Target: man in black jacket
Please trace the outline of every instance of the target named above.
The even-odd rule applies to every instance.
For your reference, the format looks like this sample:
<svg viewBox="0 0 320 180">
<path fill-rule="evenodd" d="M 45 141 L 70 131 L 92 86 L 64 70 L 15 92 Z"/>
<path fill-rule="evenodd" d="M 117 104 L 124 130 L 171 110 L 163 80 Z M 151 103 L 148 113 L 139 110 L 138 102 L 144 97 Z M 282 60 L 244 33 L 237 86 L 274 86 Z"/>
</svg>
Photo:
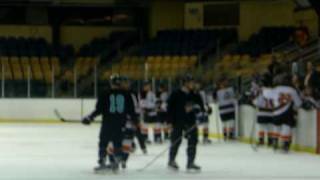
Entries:
<svg viewBox="0 0 320 180">
<path fill-rule="evenodd" d="M 175 160 L 179 147 L 182 141 L 184 135 L 188 140 L 187 154 L 188 158 L 187 165 L 187 170 L 194 170 L 199 171 L 200 167 L 194 164 L 194 162 L 196 155 L 196 148 L 198 141 L 198 130 L 196 124 L 196 118 L 194 110 L 194 106 L 196 103 L 194 97 L 191 93 L 194 87 L 194 81 L 192 75 L 186 75 L 182 80 L 183 86 L 171 94 L 168 101 L 168 108 L 169 120 L 173 128 L 171 136 L 171 145 L 169 155 L 169 161 L 168 165 L 170 169 L 178 170 L 179 168 Z"/>
<path fill-rule="evenodd" d="M 107 153 L 106 149 L 111 142 L 112 143 L 114 150 L 113 156 L 115 160 L 111 162 L 111 166 L 112 170 L 117 171 L 119 168 L 119 163 L 123 157 L 122 149 L 123 135 L 123 131 L 127 121 L 128 117 L 135 117 L 135 112 L 134 107 L 130 93 L 120 88 L 121 82 L 121 78 L 117 75 L 112 75 L 110 81 L 111 89 L 99 95 L 97 102 L 95 111 L 81 121 L 83 124 L 88 125 L 93 122 L 95 117 L 102 114 L 102 122 L 99 139 L 99 157 L 98 162 L 99 166 L 94 170 L 97 172 L 105 170 L 110 168 L 105 164 Z"/>
</svg>

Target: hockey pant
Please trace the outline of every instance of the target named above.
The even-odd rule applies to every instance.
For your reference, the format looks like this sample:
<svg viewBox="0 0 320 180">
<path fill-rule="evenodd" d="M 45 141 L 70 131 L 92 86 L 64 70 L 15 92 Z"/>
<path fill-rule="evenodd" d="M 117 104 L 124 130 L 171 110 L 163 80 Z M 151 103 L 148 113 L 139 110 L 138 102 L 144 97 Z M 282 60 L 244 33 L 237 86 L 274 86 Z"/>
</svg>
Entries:
<svg viewBox="0 0 320 180">
<path fill-rule="evenodd" d="M 122 156 L 122 152 L 123 132 L 123 127 L 120 125 L 114 125 L 114 126 L 107 124 L 102 124 L 99 137 L 99 148 L 98 155 L 99 157 L 98 162 L 100 165 L 105 164 L 105 162 L 107 154 L 107 148 L 110 142 L 113 146 L 113 153 L 116 160 L 121 160 Z"/>
<path fill-rule="evenodd" d="M 184 134 L 186 133 L 186 130 L 188 130 L 193 127 L 190 125 L 185 128 L 182 126 L 174 126 L 171 135 L 171 142 L 169 154 L 169 161 L 171 162 L 175 161 L 176 156 L 178 152 L 178 150 L 181 144 L 183 137 L 186 137 L 188 141 L 187 150 L 187 160 L 188 164 L 193 164 L 196 157 L 197 146 L 198 140 L 198 131 L 197 127 L 194 127 L 188 134 Z"/>
</svg>

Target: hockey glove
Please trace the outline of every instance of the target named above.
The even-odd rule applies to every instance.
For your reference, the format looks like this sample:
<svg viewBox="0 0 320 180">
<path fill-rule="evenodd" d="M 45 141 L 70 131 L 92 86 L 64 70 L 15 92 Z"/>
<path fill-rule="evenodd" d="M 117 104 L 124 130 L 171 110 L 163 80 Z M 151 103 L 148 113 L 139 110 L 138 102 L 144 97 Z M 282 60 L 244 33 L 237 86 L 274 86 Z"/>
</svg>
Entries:
<svg viewBox="0 0 320 180">
<path fill-rule="evenodd" d="M 88 116 L 82 119 L 82 124 L 86 125 L 90 125 L 92 121 L 92 119 Z"/>
</svg>

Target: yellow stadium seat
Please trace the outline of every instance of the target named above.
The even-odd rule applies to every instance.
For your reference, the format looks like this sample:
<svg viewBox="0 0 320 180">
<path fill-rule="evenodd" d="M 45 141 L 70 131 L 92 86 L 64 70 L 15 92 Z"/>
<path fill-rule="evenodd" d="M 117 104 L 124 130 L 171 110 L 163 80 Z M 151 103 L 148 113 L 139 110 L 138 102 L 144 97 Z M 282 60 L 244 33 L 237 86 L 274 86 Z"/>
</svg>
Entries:
<svg viewBox="0 0 320 180">
<path fill-rule="evenodd" d="M 189 58 L 191 62 L 191 64 L 196 64 L 197 62 L 197 58 L 198 60 L 197 56 L 193 55 L 194 56 L 190 56 Z"/>
<path fill-rule="evenodd" d="M 70 83 L 74 83 L 74 75 L 73 70 L 68 70 L 66 71 L 65 71 L 62 77 L 63 79 L 69 81 Z"/>
<path fill-rule="evenodd" d="M 29 74 L 31 79 L 31 67 L 29 61 L 29 57 L 23 56 L 24 57 L 20 57 L 20 60 L 22 68 L 23 76 L 24 74 L 24 79 L 28 79 L 29 77 L 28 78 Z"/>
<path fill-rule="evenodd" d="M 181 61 L 181 57 L 179 56 L 173 56 L 172 58 L 172 62 L 175 63 L 179 63 Z"/>
<path fill-rule="evenodd" d="M 50 62 L 51 60 L 51 66 L 55 76 L 59 76 L 61 74 L 61 70 L 60 61 L 58 58 L 59 57 L 51 57 Z"/>
<path fill-rule="evenodd" d="M 131 58 L 129 56 L 125 56 L 122 61 L 122 62 L 126 63 L 130 63 L 131 62 Z"/>
<path fill-rule="evenodd" d="M 156 55 L 155 60 L 156 65 L 157 63 L 161 63 L 163 60 L 163 56 L 157 56 Z"/>
<path fill-rule="evenodd" d="M 47 83 L 51 83 L 52 81 L 52 70 L 50 66 L 50 61 L 48 57 L 41 57 L 40 60 L 40 64 L 42 68 L 44 76 L 44 78 Z"/>
<path fill-rule="evenodd" d="M 39 58 L 37 57 L 31 57 L 30 60 L 31 67 L 32 73 L 32 79 L 37 80 L 43 80 L 43 75 L 39 61 Z"/>
<path fill-rule="evenodd" d="M 80 72 L 79 76 L 84 76 L 88 74 L 91 68 L 91 60 L 94 58 L 88 57 L 84 57 L 82 60 L 81 66 L 80 68 Z"/>
<path fill-rule="evenodd" d="M 76 72 L 78 76 L 80 76 L 84 74 L 85 62 L 85 58 L 83 57 L 78 57 L 76 60 L 75 64 L 74 69 Z"/>
<path fill-rule="evenodd" d="M 10 56 L 10 62 L 13 74 L 13 79 L 18 80 L 22 80 L 23 78 L 23 74 L 20 63 L 19 59 L 20 58 L 16 56 L 12 56 L 11 58 Z"/>
<path fill-rule="evenodd" d="M 139 64 L 140 62 L 140 58 L 136 56 L 131 56 L 133 57 L 129 57 L 131 63 L 134 64 Z"/>
<path fill-rule="evenodd" d="M 236 55 L 232 56 L 232 62 L 239 62 L 241 57 L 240 55 Z"/>
<path fill-rule="evenodd" d="M 7 80 L 12 80 L 13 78 L 12 70 L 10 66 L 9 59 L 9 58 L 5 56 L 1 56 L 1 60 L 4 72 L 4 78 Z"/>
<path fill-rule="evenodd" d="M 151 64 L 155 61 L 155 57 L 153 56 L 148 56 L 146 60 L 146 63 Z"/>
<path fill-rule="evenodd" d="M 190 58 L 187 56 L 182 56 L 181 59 L 182 62 L 189 62 Z"/>
</svg>

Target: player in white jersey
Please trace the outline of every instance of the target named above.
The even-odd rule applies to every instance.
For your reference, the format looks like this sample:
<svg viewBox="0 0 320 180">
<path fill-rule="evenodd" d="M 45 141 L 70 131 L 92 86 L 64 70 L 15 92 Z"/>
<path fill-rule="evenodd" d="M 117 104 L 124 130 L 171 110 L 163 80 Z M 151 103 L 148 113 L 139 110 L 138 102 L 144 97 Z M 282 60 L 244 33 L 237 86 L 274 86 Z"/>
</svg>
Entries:
<svg viewBox="0 0 320 180">
<path fill-rule="evenodd" d="M 170 128 L 168 122 L 167 103 L 167 102 L 169 95 L 167 88 L 164 84 L 161 84 L 157 93 L 157 111 L 158 109 L 157 116 L 157 121 L 154 127 L 154 132 L 159 131 L 161 132 L 157 135 L 159 137 L 154 137 L 160 139 L 160 143 L 162 140 L 162 129 L 163 131 L 165 140 L 169 140 L 170 130 Z"/>
<path fill-rule="evenodd" d="M 130 151 L 133 151 L 133 153 L 136 149 L 136 145 L 134 142 L 134 140 L 135 136 L 141 149 L 144 154 L 148 153 L 147 152 L 147 150 L 144 137 L 143 136 L 141 133 L 140 124 L 141 126 L 141 120 L 140 116 L 141 112 L 137 96 L 131 88 L 131 84 L 129 78 L 125 76 L 122 76 L 122 87 L 126 90 L 130 92 L 132 99 L 134 104 L 137 121 L 133 124 L 127 123 L 126 126 L 126 130 L 129 130 L 129 134 L 131 134 L 128 136 L 129 140 L 125 142 L 128 144 L 131 140 L 132 147 L 128 146 L 126 147 L 130 147 Z M 130 129 L 132 130 L 130 133 Z"/>
<path fill-rule="evenodd" d="M 151 142 L 148 138 L 149 130 L 149 126 L 150 124 L 155 122 L 157 117 L 156 105 L 157 99 L 155 93 L 154 93 L 151 88 L 151 84 L 149 81 L 145 81 L 147 82 L 144 82 L 143 90 L 139 95 L 139 100 L 141 111 L 143 117 L 144 123 L 142 123 L 141 128 L 142 133 L 147 143 L 151 143 Z M 155 134 L 157 133 L 159 132 L 155 132 Z"/>
<path fill-rule="evenodd" d="M 211 100 L 209 96 L 205 91 L 205 90 L 201 88 L 201 82 L 199 81 L 198 80 L 195 84 L 195 93 L 199 95 L 201 98 L 202 102 L 200 107 L 203 106 L 197 118 L 199 122 L 198 123 L 202 126 L 203 138 L 203 143 L 206 144 L 210 144 L 211 142 L 211 140 L 209 138 L 209 116 L 212 112 L 212 110 L 209 104 L 212 100 L 212 96 L 211 95 Z"/>
<path fill-rule="evenodd" d="M 272 77 L 268 74 L 264 74 L 261 80 L 262 86 L 259 91 L 259 92 L 253 102 L 253 103 L 257 108 L 258 109 L 257 114 L 257 122 L 259 125 L 259 129 L 258 133 L 259 141 L 258 145 L 264 145 L 265 143 L 265 138 L 267 138 L 268 142 L 268 146 L 272 146 L 273 140 L 272 128 L 274 127 L 272 126 L 273 120 L 273 109 L 274 107 L 273 98 Z"/>
<path fill-rule="evenodd" d="M 278 149 L 279 137 L 283 144 L 282 148 L 284 152 L 288 152 L 291 144 L 292 134 L 292 127 L 296 126 L 295 117 L 295 111 L 301 106 L 302 102 L 299 96 L 297 91 L 291 85 L 291 80 L 290 76 L 285 74 L 281 74 L 276 78 L 278 82 L 274 82 L 278 85 L 273 89 L 274 113 L 273 111 L 274 117 L 274 140 L 273 144 L 276 151 Z"/>
<path fill-rule="evenodd" d="M 219 108 L 220 117 L 223 125 L 223 130 L 224 140 L 231 140 L 235 139 L 235 120 L 236 96 L 234 90 L 231 86 L 229 86 L 227 78 L 223 78 L 220 83 L 219 85 L 219 89 L 217 91 L 214 95 L 215 98 L 218 104 Z"/>
</svg>

